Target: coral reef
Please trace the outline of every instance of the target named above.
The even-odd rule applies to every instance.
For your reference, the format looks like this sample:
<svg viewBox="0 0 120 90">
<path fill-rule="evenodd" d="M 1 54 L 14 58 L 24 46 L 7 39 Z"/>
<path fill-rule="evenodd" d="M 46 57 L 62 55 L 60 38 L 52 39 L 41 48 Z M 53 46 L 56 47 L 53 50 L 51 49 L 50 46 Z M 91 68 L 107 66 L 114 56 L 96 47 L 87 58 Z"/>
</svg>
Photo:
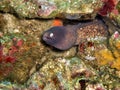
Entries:
<svg viewBox="0 0 120 90">
<path fill-rule="evenodd" d="M 5 12 L 15 13 L 18 16 L 22 18 L 26 17 L 29 18 L 53 18 L 57 17 L 71 19 L 91 19 L 95 18 L 96 14 L 103 5 L 103 2 L 100 0 L 87 0 L 89 1 L 84 0 L 80 1 L 81 0 L 75 0 L 77 1 L 71 0 L 68 1 L 64 0 L 54 0 L 56 1 L 50 0 L 17 0 L 19 1 L 14 0 L 8 1 L 10 0 L 2 0 L 0 3 L 0 11 Z"/>
<path fill-rule="evenodd" d="M 89 90 L 89 89 L 96 90 L 119 90 L 120 88 L 120 46 L 119 17 L 119 2 L 116 0 L 69 0 L 69 2 L 65 0 L 17 0 L 19 1 L 13 0 L 1 0 L 0 3 L 0 90 L 18 90 L 16 89 L 24 90 L 50 90 L 48 89 L 55 90 L 80 90 L 84 89 Z M 103 10 L 102 16 L 108 16 L 109 20 L 103 18 L 109 29 L 110 34 L 103 37 L 95 34 L 96 37 L 92 38 L 87 38 L 87 40 L 72 48 L 66 51 L 60 51 L 53 48 L 47 45 L 43 42 L 41 38 L 44 31 L 54 26 L 61 26 L 66 25 L 64 21 L 68 24 L 74 24 L 78 23 L 79 20 L 94 19 L 97 13 L 99 12 L 100 8 Z M 55 18 L 55 17 L 71 19 L 77 19 L 78 21 L 70 20 L 51 20 L 47 18 Z M 46 18 L 48 19 L 37 19 L 39 18 Z M 111 20 L 112 24 L 108 23 Z M 83 23 L 87 21 L 81 22 Z M 112 7 L 109 6 L 112 5 Z"/>
<path fill-rule="evenodd" d="M 52 56 L 57 57 L 71 57 L 75 55 L 76 51 L 76 49 L 74 48 L 72 48 L 68 51 L 61 53 L 53 51 L 45 46 L 43 44 L 41 40 L 40 36 L 42 36 L 43 30 L 45 30 L 53 25 L 53 20 L 51 20 L 47 21 L 47 25 L 49 26 L 45 27 L 46 23 L 46 21 L 42 20 L 43 21 L 33 20 L 20 20 L 15 17 L 15 16 L 8 14 L 1 14 L 0 13 L 2 22 L 0 25 L 4 25 L 1 27 L 1 31 L 0 42 L 1 42 L 0 47 L 0 69 L 1 71 L 0 80 L 4 80 L 7 78 L 11 81 L 18 83 L 24 83 L 29 78 L 29 74 L 30 75 L 36 71 L 36 67 L 37 67 L 46 61 L 46 60 Z M 48 55 L 48 58 L 46 56 L 48 52 L 51 55 Z M 43 57 L 44 55 L 45 57 Z"/>
</svg>

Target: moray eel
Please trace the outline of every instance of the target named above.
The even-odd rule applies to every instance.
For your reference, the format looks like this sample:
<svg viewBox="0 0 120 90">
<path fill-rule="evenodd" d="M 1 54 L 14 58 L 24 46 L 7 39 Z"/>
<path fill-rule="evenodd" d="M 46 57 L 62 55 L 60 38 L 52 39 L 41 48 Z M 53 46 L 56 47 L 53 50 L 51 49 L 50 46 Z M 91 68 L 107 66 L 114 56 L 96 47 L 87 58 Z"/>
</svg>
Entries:
<svg viewBox="0 0 120 90">
<path fill-rule="evenodd" d="M 107 27 L 104 23 L 103 21 L 99 20 L 94 20 L 89 22 L 79 23 L 78 25 L 74 25 L 60 26 L 56 26 L 51 28 L 43 33 L 43 38 L 42 36 L 43 41 L 49 45 L 54 47 L 60 50 L 66 50 L 70 48 L 75 45 L 79 45 L 80 42 L 86 40 L 88 38 L 95 38 L 97 36 L 102 36 L 104 37 L 108 35 L 108 32 Z"/>
</svg>

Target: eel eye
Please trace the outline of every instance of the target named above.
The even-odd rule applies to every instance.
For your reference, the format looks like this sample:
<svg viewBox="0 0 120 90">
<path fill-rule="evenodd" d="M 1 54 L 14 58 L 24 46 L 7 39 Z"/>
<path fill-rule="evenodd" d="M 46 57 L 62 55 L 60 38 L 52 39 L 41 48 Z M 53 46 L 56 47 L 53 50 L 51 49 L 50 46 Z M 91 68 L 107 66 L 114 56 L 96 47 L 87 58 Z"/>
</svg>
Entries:
<svg viewBox="0 0 120 90">
<path fill-rule="evenodd" d="M 50 36 L 51 39 L 54 35 L 53 33 L 50 33 L 49 37 Z"/>
</svg>

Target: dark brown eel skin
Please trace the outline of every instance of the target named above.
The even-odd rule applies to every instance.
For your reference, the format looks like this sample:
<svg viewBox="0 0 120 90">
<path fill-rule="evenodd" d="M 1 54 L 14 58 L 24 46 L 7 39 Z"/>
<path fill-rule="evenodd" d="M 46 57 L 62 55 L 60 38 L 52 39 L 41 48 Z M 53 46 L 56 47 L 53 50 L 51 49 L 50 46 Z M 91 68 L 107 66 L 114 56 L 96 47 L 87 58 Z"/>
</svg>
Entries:
<svg viewBox="0 0 120 90">
<path fill-rule="evenodd" d="M 77 24 L 79 25 L 74 25 L 60 26 L 56 26 L 49 29 L 43 33 L 43 38 L 42 36 L 43 41 L 49 45 L 54 47 L 60 50 L 66 50 L 70 48 L 75 45 L 79 45 L 79 43 L 87 39 L 88 38 L 96 38 L 94 37 L 99 36 L 106 37 L 108 34 L 108 29 L 104 22 L 101 20 L 95 19 L 95 20 L 87 22 L 81 23 Z"/>
</svg>

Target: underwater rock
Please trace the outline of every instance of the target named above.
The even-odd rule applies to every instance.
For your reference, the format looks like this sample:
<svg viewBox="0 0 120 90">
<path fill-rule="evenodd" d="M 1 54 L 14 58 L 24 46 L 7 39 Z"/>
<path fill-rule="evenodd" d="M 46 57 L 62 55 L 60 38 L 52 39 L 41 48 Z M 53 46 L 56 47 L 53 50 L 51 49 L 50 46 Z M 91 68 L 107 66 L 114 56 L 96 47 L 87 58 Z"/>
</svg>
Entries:
<svg viewBox="0 0 120 90">
<path fill-rule="evenodd" d="M 5 60 L 9 63 L 3 62 L 5 63 L 0 63 L 0 67 L 1 72 L 0 76 L 0 80 L 4 80 L 7 78 L 11 81 L 18 83 L 25 83 L 29 77 L 30 76 L 42 67 L 43 63 L 46 63 L 47 60 L 52 57 L 70 57 L 74 56 L 76 52 L 76 48 L 74 47 L 69 50 L 65 52 L 58 52 L 49 48 L 43 44 L 42 39 L 39 37 L 43 35 L 43 31 L 51 27 L 52 27 L 53 21 L 54 20 L 40 20 L 40 21 L 33 19 L 32 20 L 18 19 L 14 16 L 9 14 L 0 14 L 1 15 L 1 19 L 0 20 L 2 26 L 1 28 L 1 32 L 0 41 L 3 48 L 1 46 L 0 51 L 0 55 L 8 57 Z M 0 57 L 0 62 L 4 59 Z"/>
<path fill-rule="evenodd" d="M 74 0 L 65 1 L 67 0 L 62 1 L 64 0 L 54 0 L 56 1 L 50 0 L 20 0 L 18 1 L 14 0 L 8 1 L 10 0 L 2 0 L 0 3 L 0 11 L 5 12 L 16 13 L 16 15 L 22 18 L 22 17 L 33 18 L 53 18 L 57 17 L 62 18 L 73 19 L 78 20 L 78 19 L 82 20 L 93 19 L 95 17 L 97 12 L 98 12 L 100 8 L 102 8 L 104 2 L 100 0 L 81 0 L 83 1 L 78 0 L 74 1 Z"/>
<path fill-rule="evenodd" d="M 2 31 L 7 21 L 4 19 L 4 15 L 0 14 L 0 33 L 4 32 Z"/>
<path fill-rule="evenodd" d="M 49 57 L 49 62 L 45 63 L 38 71 L 31 75 L 31 76 L 27 82 L 26 81 L 25 85 L 14 84 L 8 81 L 1 82 L 0 85 L 3 88 L 13 89 L 14 90 L 15 88 L 18 89 L 24 89 L 28 90 L 37 89 L 45 89 L 43 90 L 53 89 L 51 90 L 58 89 L 63 90 L 65 89 L 72 90 L 76 89 L 79 90 L 82 88 L 83 88 L 87 90 L 92 89 L 100 89 L 105 90 L 119 88 L 119 78 L 117 75 L 118 72 L 115 73 L 115 69 L 110 69 L 110 68 L 105 66 L 98 68 L 96 64 L 96 67 L 92 67 L 88 64 L 84 62 L 84 61 L 77 57 L 73 57 L 69 59 L 61 58 L 57 58 L 51 57 L 50 59 Z"/>
<path fill-rule="evenodd" d="M 102 66 L 106 66 L 104 65 L 111 67 L 109 68 L 114 68 L 118 70 L 120 70 L 120 62 L 119 64 L 120 56 L 120 52 L 119 54 L 120 50 L 120 36 L 118 32 L 116 31 L 111 37 L 107 39 L 103 39 L 102 41 L 99 41 L 97 38 L 96 41 L 89 43 L 89 42 L 85 44 L 84 42 L 83 44 L 79 46 L 78 55 L 79 57 L 85 60 L 90 60 L 87 62 L 95 62 L 94 64 L 96 63 L 97 65 L 101 67 Z M 95 65 L 91 65 L 93 66 Z"/>
<path fill-rule="evenodd" d="M 43 65 L 43 66 L 38 72 L 33 74 L 34 75 L 28 80 L 27 85 L 29 87 L 33 86 L 34 88 L 39 89 L 43 89 L 48 90 L 48 88 L 51 89 L 60 89 L 60 90 L 64 89 L 68 89 L 68 90 L 72 89 L 72 90 L 76 89 L 80 89 L 84 86 L 80 86 L 79 81 L 80 80 L 86 80 L 95 75 L 94 72 L 93 72 L 89 69 L 87 67 L 79 58 L 75 57 L 70 59 L 60 58 L 55 58 L 49 62 Z M 89 73 L 91 74 L 88 74 Z"/>
<path fill-rule="evenodd" d="M 112 23 L 117 27 L 119 28 L 120 26 L 120 1 L 118 0 L 106 0 L 105 3 L 106 3 L 101 10 L 99 13 L 100 15 L 108 17 L 110 20 L 111 18 Z M 107 1 L 108 2 L 106 2 L 106 1 Z"/>
<path fill-rule="evenodd" d="M 76 47 L 73 47 L 69 50 L 64 52 L 60 52 L 50 48 L 42 42 L 42 38 L 40 38 L 45 30 L 49 29 L 49 28 L 53 27 L 52 24 L 53 20 L 48 20 L 26 19 L 18 19 L 12 15 L 4 13 L 1 17 L 2 17 L 0 22 L 5 20 L 5 22 L 6 23 L 0 24 L 4 26 L 0 28 L 2 32 L 0 38 L 1 43 L 4 47 L 2 50 L 0 47 L 1 52 L 3 50 L 3 55 L 8 55 L 7 51 L 8 52 L 13 55 L 14 55 L 16 59 L 15 59 L 14 63 L 10 63 L 8 64 L 4 63 L 0 63 L 0 78 L 1 80 L 0 85 L 0 89 L 14 90 L 18 89 L 25 90 L 42 89 L 47 90 L 49 89 L 54 90 L 59 90 L 65 89 L 72 90 L 76 89 L 79 90 L 82 88 L 86 89 L 90 89 L 94 87 L 96 89 L 103 89 L 110 90 L 119 89 L 120 83 L 119 85 L 120 71 L 120 63 L 119 65 L 120 51 L 119 32 L 114 32 L 109 38 L 109 44 L 111 48 L 108 48 L 107 45 L 106 38 L 101 37 L 89 38 L 84 36 L 84 38 L 88 38 L 89 43 L 85 43 L 85 46 L 79 45 L 80 49 L 78 49 L 78 51 L 82 51 L 83 49 L 83 52 L 78 55 L 80 57 L 76 57 L 75 52 L 76 54 Z M 104 28 L 102 28 L 101 32 L 97 31 L 97 32 L 90 33 L 90 35 L 96 36 L 102 36 L 106 35 L 105 33 L 102 35 Z M 95 57 L 91 57 L 87 56 L 86 59 L 84 58 L 87 54 L 95 56 L 97 60 L 93 60 L 94 58 Z M 87 24 L 93 29 L 95 24 L 91 25 Z M 90 28 L 88 27 L 86 28 L 82 28 L 86 31 Z M 26 4 L 30 1 L 29 0 L 25 0 Z M 81 31 L 81 34 L 87 32 Z M 2 0 L 3 2 L 8 1 L 6 0 Z M 114 31 L 112 28 L 110 31 Z M 38 0 L 41 1 L 43 0 Z M 20 2 L 22 1 L 17 1 Z M 102 25 L 101 23 L 100 26 Z M 13 46 L 15 47 L 10 47 Z M 83 54 L 83 59 L 82 57 Z M 90 60 L 85 60 L 88 59 Z"/>
<path fill-rule="evenodd" d="M 116 26 L 117 27 L 119 28 L 120 26 L 120 0 L 116 6 L 115 10 L 112 10 L 114 11 L 110 13 L 110 17 L 113 22 Z"/>
<path fill-rule="evenodd" d="M 27 87 L 30 89 L 31 87 L 37 89 L 43 89 L 48 90 L 48 88 L 51 89 L 58 89 L 62 90 L 66 89 L 71 90 L 69 89 L 73 90 L 75 89 L 80 90 L 81 88 L 85 88 L 85 90 L 93 89 L 93 88 L 105 90 L 115 88 L 119 86 L 119 80 L 115 80 L 119 78 L 119 75 L 116 74 L 118 73 L 113 73 L 116 71 L 115 69 L 110 69 L 109 67 L 105 66 L 98 67 L 97 65 L 93 66 L 90 66 L 90 64 L 85 62 L 79 58 L 77 57 L 73 57 L 68 59 L 62 58 L 54 58 L 45 64 L 43 66 L 38 72 L 34 73 L 28 81 L 27 83 Z M 112 81 L 113 83 L 110 82 Z"/>
<path fill-rule="evenodd" d="M 117 4 L 119 0 L 103 0 L 104 4 L 102 8 L 100 9 L 99 14 L 103 16 L 106 16 L 112 12 L 114 12 L 115 8 L 116 8 L 116 4 Z"/>
<path fill-rule="evenodd" d="M 70 48 L 69 50 L 63 51 L 62 52 L 58 50 L 52 49 L 48 47 L 49 49 L 48 48 L 49 52 L 49 54 L 50 52 L 52 56 L 59 57 L 69 58 L 75 56 L 76 54 L 77 48 L 75 47 Z"/>
<path fill-rule="evenodd" d="M 106 90 L 102 84 L 98 83 L 96 84 L 92 85 L 94 84 L 89 84 L 86 88 L 86 90 L 91 90 L 89 89 L 94 90 Z"/>
</svg>

